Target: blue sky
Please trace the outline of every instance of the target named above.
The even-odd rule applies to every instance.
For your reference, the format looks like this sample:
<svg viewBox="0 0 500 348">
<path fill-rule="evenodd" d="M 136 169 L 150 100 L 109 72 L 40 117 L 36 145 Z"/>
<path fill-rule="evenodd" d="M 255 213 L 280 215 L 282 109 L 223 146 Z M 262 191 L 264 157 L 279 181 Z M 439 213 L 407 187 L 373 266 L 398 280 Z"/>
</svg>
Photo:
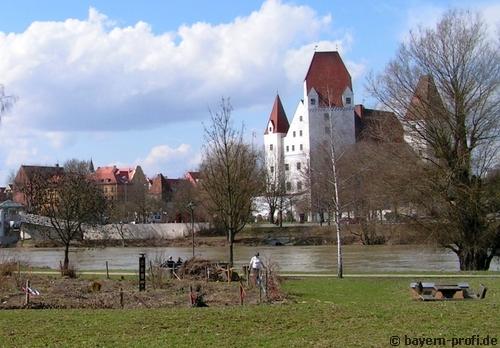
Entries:
<svg viewBox="0 0 500 348">
<path fill-rule="evenodd" d="M 288 117 L 292 116 L 302 92 L 302 83 L 315 46 L 320 50 L 339 49 L 353 77 L 355 101 L 372 107 L 375 103 L 364 90 L 367 73 L 381 71 L 394 54 L 408 30 L 418 24 L 433 25 L 448 7 L 471 7 L 469 1 L 353 1 L 349 3 L 338 1 L 162 1 L 17 1 L 3 1 L 0 13 L 0 84 L 5 85 L 7 94 L 14 94 L 20 98 L 14 108 L 0 122 L 0 184 L 22 164 L 56 164 L 71 158 L 93 159 L 96 166 L 115 164 L 125 166 L 141 164 L 149 176 L 161 172 L 170 177 L 177 177 L 198 166 L 203 138 L 203 122 L 208 122 L 209 108 L 216 109 L 221 97 L 231 97 L 236 123 L 245 122 L 246 138 L 262 144 L 262 135 L 276 92 L 280 92 Z M 488 24 L 497 28 L 500 20 L 500 4 L 496 1 L 473 1 L 473 8 L 483 13 Z"/>
</svg>

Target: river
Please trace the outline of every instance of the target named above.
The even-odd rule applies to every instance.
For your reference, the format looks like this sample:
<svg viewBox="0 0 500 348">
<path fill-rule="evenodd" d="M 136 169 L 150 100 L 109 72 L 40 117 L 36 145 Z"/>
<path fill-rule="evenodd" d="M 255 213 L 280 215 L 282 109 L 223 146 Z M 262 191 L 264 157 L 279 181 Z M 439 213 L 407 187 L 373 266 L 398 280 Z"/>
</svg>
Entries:
<svg viewBox="0 0 500 348">
<path fill-rule="evenodd" d="M 344 268 L 345 273 L 444 271 L 459 271 L 458 257 L 448 250 L 419 245 L 373 246 L 348 245 L 343 248 Z M 258 251 L 265 262 L 274 262 L 282 272 L 336 272 L 336 245 L 327 246 L 262 246 L 258 247 L 242 246 L 235 246 L 235 265 L 246 264 L 254 253 Z M 188 247 L 122 248 L 112 247 L 108 248 L 76 248 L 70 250 L 70 260 L 79 270 L 103 270 L 107 260 L 111 270 L 129 270 L 137 268 L 139 253 L 146 253 L 148 258 L 153 261 L 158 258 L 165 259 L 171 256 L 175 259 L 179 257 L 186 259 L 192 255 L 192 249 Z M 27 262 L 35 267 L 43 267 L 58 268 L 59 260 L 63 260 L 63 248 L 14 248 L 12 249 L 0 249 L 0 258 L 12 257 Z M 196 249 L 196 256 L 213 260 L 225 260 L 227 256 L 227 247 L 200 247 Z M 500 262 L 499 257 L 495 257 L 490 267 L 491 271 L 500 271 Z"/>
</svg>

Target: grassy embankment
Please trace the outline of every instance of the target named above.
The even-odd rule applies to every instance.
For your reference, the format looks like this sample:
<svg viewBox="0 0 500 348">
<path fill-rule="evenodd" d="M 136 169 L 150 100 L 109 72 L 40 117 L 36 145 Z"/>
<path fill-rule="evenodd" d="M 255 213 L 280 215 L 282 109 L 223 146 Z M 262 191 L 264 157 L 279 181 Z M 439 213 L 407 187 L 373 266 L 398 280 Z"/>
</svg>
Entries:
<svg viewBox="0 0 500 348">
<path fill-rule="evenodd" d="M 361 346 L 388 347 L 390 336 L 434 337 L 439 338 L 467 337 L 474 334 L 496 336 L 500 340 L 500 278 L 471 279 L 470 284 L 477 288 L 482 281 L 489 289 L 485 300 L 438 302 L 417 302 L 410 299 L 407 279 L 343 279 L 311 278 L 285 281 L 284 286 L 290 298 L 287 304 L 234 307 L 139 310 L 21 310 L 0 312 L 0 346 L 104 346 L 108 347 L 137 346 L 177 346 L 196 347 L 200 346 L 235 347 L 259 346 L 282 347 L 304 347 L 308 346 L 329 347 L 342 347 Z M 446 283 L 454 281 L 447 278 Z"/>
</svg>

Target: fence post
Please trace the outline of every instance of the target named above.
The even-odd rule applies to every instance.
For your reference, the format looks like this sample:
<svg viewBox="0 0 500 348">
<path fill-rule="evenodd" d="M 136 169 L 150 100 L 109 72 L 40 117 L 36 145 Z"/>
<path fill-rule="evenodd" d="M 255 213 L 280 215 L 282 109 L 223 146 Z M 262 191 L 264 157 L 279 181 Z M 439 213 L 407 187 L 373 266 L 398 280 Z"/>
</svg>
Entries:
<svg viewBox="0 0 500 348">
<path fill-rule="evenodd" d="M 139 291 L 145 291 L 146 287 L 146 273 L 145 258 L 145 254 L 143 253 L 141 253 L 139 259 Z"/>
<path fill-rule="evenodd" d="M 110 279 L 109 274 L 108 260 L 107 262 L 106 260 L 106 274 L 108 281 Z"/>
<path fill-rule="evenodd" d="M 27 306 L 30 302 L 30 290 L 29 292 L 30 284 L 30 280 L 26 280 L 25 293 L 25 303 Z"/>
<path fill-rule="evenodd" d="M 124 307 L 124 297 L 123 288 L 120 288 L 120 305 L 123 310 Z"/>
</svg>

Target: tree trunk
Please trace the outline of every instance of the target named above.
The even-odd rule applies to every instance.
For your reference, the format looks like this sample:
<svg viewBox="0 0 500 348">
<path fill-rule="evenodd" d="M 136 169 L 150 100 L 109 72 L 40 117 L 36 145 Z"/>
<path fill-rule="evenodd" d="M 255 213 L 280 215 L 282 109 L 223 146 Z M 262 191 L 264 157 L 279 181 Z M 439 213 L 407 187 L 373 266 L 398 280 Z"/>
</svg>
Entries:
<svg viewBox="0 0 500 348">
<path fill-rule="evenodd" d="M 489 269 L 492 258 L 492 255 L 488 255 L 487 251 L 483 249 L 474 249 L 470 250 L 460 249 L 457 254 L 459 259 L 460 269 L 462 271 L 486 271 Z"/>
<path fill-rule="evenodd" d="M 234 256 L 233 250 L 234 238 L 234 234 L 232 230 L 230 228 L 229 233 L 229 267 L 231 267 L 233 266 Z"/>
<path fill-rule="evenodd" d="M 69 243 L 65 243 L 64 255 L 63 270 L 63 271 L 67 271 L 69 267 Z"/>
<path fill-rule="evenodd" d="M 270 207 L 269 219 L 269 223 L 274 224 L 274 214 L 276 209 L 274 207 Z"/>
</svg>

